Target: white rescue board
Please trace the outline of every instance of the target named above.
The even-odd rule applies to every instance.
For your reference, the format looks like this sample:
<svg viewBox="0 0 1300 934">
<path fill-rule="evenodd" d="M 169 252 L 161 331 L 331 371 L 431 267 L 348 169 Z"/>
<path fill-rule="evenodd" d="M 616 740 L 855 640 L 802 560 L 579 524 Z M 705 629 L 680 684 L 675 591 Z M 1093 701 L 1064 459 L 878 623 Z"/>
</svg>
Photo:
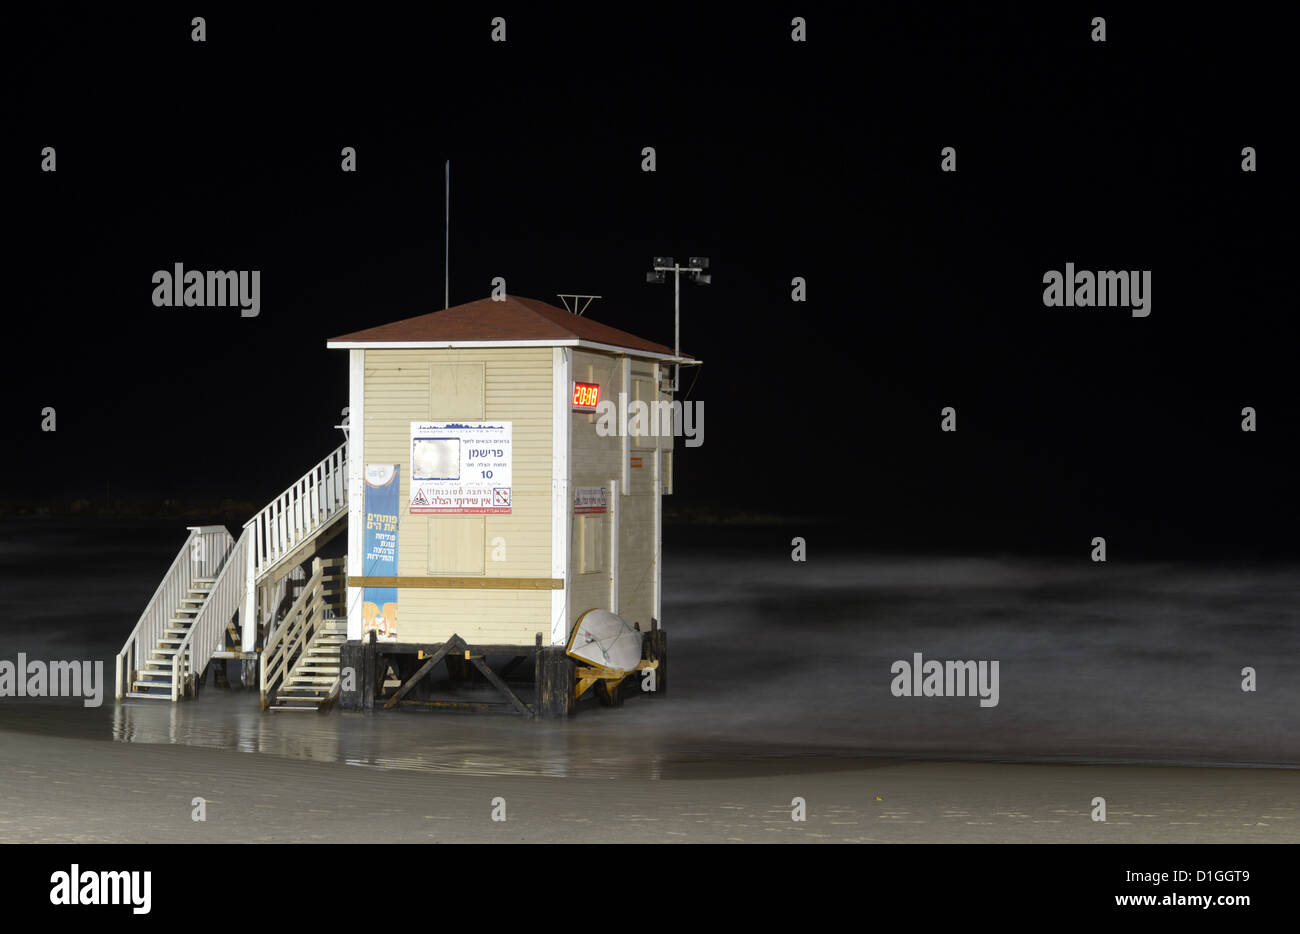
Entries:
<svg viewBox="0 0 1300 934">
<path fill-rule="evenodd" d="M 577 621 L 566 654 L 580 661 L 621 672 L 635 671 L 642 658 L 642 633 L 613 612 L 601 609 L 592 609 L 584 613 Z"/>
</svg>

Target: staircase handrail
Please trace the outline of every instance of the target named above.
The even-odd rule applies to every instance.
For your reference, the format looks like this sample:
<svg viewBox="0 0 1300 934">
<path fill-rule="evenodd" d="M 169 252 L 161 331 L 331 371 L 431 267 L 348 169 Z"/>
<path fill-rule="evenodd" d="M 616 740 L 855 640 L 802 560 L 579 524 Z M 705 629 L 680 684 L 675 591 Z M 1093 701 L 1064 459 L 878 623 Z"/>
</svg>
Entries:
<svg viewBox="0 0 1300 934">
<path fill-rule="evenodd" d="M 313 533 L 347 508 L 347 441 L 345 441 L 272 500 L 245 524 L 252 529 L 250 564 L 254 578 L 260 578 L 286 557 Z"/>
<path fill-rule="evenodd" d="M 233 538 L 224 526 L 187 526 L 189 534 L 115 659 L 116 698 L 121 700 L 130 688 L 136 672 L 143 661 L 142 654 L 159 644 L 165 630 L 185 597 L 189 594 L 195 578 L 207 578 L 224 560 Z"/>
<path fill-rule="evenodd" d="M 302 655 L 311 639 L 320 628 L 328 610 L 333 607 L 337 610 L 344 588 L 339 586 L 340 578 L 333 575 L 334 569 L 345 567 L 345 558 L 322 559 L 317 557 L 312 563 L 312 575 L 282 622 L 268 638 L 263 648 L 259 673 L 262 709 L 266 709 L 271 693 L 288 677 L 291 663 Z"/>
<path fill-rule="evenodd" d="M 250 536 L 246 527 L 228 551 L 211 590 L 172 661 L 172 700 L 176 701 L 192 676 L 202 674 L 215 653 L 220 650 L 228 624 L 244 602 L 244 564 Z"/>
</svg>

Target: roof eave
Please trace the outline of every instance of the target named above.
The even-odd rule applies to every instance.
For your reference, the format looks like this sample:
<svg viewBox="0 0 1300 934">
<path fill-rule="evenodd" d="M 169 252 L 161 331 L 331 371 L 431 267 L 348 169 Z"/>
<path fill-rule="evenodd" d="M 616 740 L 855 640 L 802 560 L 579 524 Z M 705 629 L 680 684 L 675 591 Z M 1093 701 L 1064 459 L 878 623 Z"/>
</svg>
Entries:
<svg viewBox="0 0 1300 934">
<path fill-rule="evenodd" d="M 360 341 L 334 340 L 327 341 L 326 349 L 454 349 L 570 346 L 615 353 L 669 362 L 697 362 L 688 355 L 674 355 L 584 340 L 568 339 L 473 341 Z"/>
</svg>

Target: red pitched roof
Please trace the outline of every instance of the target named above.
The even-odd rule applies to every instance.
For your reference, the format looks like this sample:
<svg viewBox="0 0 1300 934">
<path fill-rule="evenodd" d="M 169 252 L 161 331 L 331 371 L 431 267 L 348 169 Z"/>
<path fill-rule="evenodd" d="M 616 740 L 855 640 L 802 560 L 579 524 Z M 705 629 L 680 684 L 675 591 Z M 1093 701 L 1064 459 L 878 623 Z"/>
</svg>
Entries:
<svg viewBox="0 0 1300 934">
<path fill-rule="evenodd" d="M 579 340 L 671 356 L 673 349 L 535 299 L 507 296 L 502 302 L 488 298 L 328 339 L 330 343 L 390 343 L 516 341 L 562 341 Z"/>
</svg>

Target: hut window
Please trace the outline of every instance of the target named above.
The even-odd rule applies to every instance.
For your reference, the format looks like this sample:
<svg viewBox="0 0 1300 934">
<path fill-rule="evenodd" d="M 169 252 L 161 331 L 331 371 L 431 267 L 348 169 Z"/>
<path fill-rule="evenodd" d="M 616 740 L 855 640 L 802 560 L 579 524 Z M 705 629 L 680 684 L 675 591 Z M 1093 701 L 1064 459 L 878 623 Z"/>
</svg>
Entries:
<svg viewBox="0 0 1300 934">
<path fill-rule="evenodd" d="M 458 419 L 471 420 L 484 419 L 485 363 L 430 364 L 430 420 L 441 421 Z"/>
<path fill-rule="evenodd" d="M 583 574 L 605 572 L 606 534 L 604 515 L 578 516 L 579 532 L 575 550 L 579 560 L 578 573 Z"/>
<path fill-rule="evenodd" d="M 435 516 L 429 518 L 428 533 L 427 567 L 429 575 L 484 575 L 485 555 L 485 519 L 480 515 L 461 516 Z"/>
</svg>

